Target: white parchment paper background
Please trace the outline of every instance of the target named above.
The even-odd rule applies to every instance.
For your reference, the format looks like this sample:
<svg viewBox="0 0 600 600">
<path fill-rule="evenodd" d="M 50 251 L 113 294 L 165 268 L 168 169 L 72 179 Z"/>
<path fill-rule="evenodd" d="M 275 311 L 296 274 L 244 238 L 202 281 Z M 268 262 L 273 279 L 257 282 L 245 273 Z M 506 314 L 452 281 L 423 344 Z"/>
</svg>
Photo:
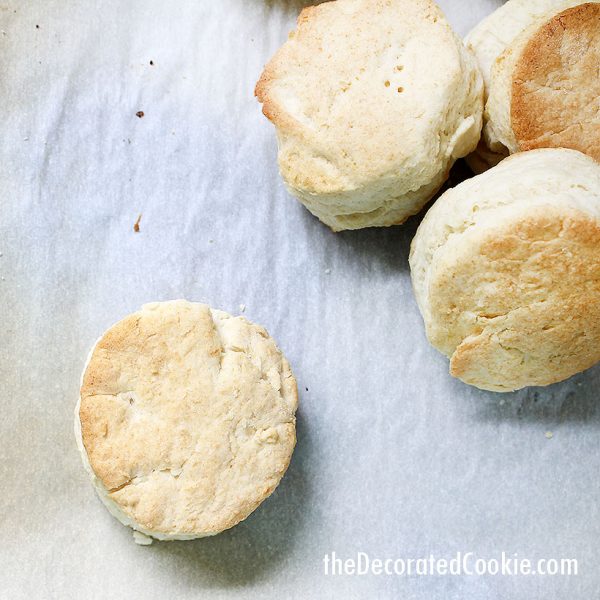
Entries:
<svg viewBox="0 0 600 600">
<path fill-rule="evenodd" d="M 282 0 L 145 1 L 5 0 L 0 4 L 0 330 L 0 533 L 0 598 L 415 598 L 424 599 L 595 598 L 599 588 L 600 521 L 598 367 L 557 386 L 501 396 L 472 389 L 447 376 L 447 361 L 428 345 L 410 287 L 407 252 L 418 218 L 401 228 L 332 234 L 285 193 L 276 170 L 274 133 L 253 97 L 253 86 L 265 62 L 285 38 L 302 3 Z M 81 467 L 72 432 L 72 415 L 86 353 L 101 331 L 145 302 L 183 297 L 236 313 L 244 303 L 247 317 L 266 326 L 288 356 L 299 381 L 298 446 L 288 473 L 275 494 L 243 524 L 213 539 L 139 547 L 99 503 Z M 321 558 L 330 551 L 347 558 L 362 550 L 376 557 L 452 556 L 459 550 L 491 559 L 503 551 L 530 557 L 576 557 L 581 575 L 569 578 L 503 577 L 324 577 Z M 453 25 L 463 34 L 499 3 L 493 0 L 447 0 L 441 3 Z M 132 227 L 141 212 L 140 233 Z"/>
</svg>

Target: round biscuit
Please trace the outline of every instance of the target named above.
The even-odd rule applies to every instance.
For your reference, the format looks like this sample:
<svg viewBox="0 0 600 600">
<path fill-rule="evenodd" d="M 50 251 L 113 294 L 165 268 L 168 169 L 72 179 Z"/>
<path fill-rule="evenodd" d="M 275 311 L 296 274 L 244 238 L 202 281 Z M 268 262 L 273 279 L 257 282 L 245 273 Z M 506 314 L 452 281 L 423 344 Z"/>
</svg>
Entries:
<svg viewBox="0 0 600 600">
<path fill-rule="evenodd" d="M 543 149 L 512 155 L 494 168 L 446 192 L 428 212 L 419 228 L 411 246 L 410 263 L 415 295 L 424 320 L 429 341 L 450 359 L 451 374 L 470 384 L 486 390 L 509 391 L 532 385 L 542 386 L 563 380 L 590 367 L 600 360 L 600 165 L 582 153 L 565 149 Z"/>
<path fill-rule="evenodd" d="M 483 104 L 483 84 L 475 59 L 452 30 L 438 6 L 431 0 L 338 0 L 303 9 L 296 29 L 267 65 L 256 87 L 256 95 L 263 106 L 263 112 L 276 126 L 279 149 L 278 160 L 281 173 L 288 189 L 315 215 L 334 230 L 355 229 L 371 226 L 387 226 L 401 223 L 421 209 L 445 182 L 453 162 L 473 150 L 480 138 Z"/>
<path fill-rule="evenodd" d="M 265 330 L 242 317 L 234 317 L 206 305 L 179 300 L 145 305 L 110 328 L 95 344 L 83 374 L 79 401 L 75 417 L 75 430 L 84 463 L 103 502 L 114 516 L 140 533 L 160 539 L 189 539 L 217 534 L 244 519 L 274 490 L 288 467 L 295 443 L 296 382 L 285 358 Z"/>
</svg>

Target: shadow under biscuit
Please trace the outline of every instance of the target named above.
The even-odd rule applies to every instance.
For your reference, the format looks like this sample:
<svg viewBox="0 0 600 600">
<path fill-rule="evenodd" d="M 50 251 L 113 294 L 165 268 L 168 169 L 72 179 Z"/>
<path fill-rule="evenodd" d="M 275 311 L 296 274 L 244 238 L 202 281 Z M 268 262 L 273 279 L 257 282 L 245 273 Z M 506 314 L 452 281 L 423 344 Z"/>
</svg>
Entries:
<svg viewBox="0 0 600 600">
<path fill-rule="evenodd" d="M 300 12 L 303 8 L 320 4 L 329 0 L 260 0 L 255 0 L 263 2 L 266 6 L 270 8 L 279 6 L 285 8 L 286 10 L 290 10 L 294 9 Z"/>
<path fill-rule="evenodd" d="M 368 228 L 360 230 L 340 232 L 336 234 L 341 245 L 350 252 L 349 260 L 359 260 L 368 265 L 374 265 L 386 272 L 393 273 L 409 272 L 408 259 L 410 244 L 420 220 L 412 216 L 404 225 L 385 228 Z"/>
<path fill-rule="evenodd" d="M 570 423 L 583 424 L 596 428 L 600 427 L 600 404 L 597 391 L 600 387 L 600 364 L 597 365 L 562 382 L 546 387 L 530 387 L 516 392 L 504 394 L 475 390 L 478 397 L 473 399 L 480 402 L 475 411 L 475 419 L 479 421 L 494 422 L 522 422 L 555 425 L 562 423 Z"/>
<path fill-rule="evenodd" d="M 277 489 L 245 520 L 233 528 L 215 536 L 191 541 L 159 542 L 141 550 L 160 555 L 158 562 L 163 566 L 162 574 L 179 582 L 183 579 L 187 585 L 218 588 L 229 587 L 241 587 L 263 578 L 271 578 L 275 569 L 292 553 L 297 541 L 307 530 L 312 511 L 310 482 L 308 472 L 313 465 L 312 455 L 315 450 L 311 442 L 306 423 L 300 409 L 297 418 L 297 444 L 289 468 Z"/>
<path fill-rule="evenodd" d="M 379 268 L 388 273 L 409 273 L 408 261 L 411 243 L 421 222 L 430 206 L 448 189 L 474 176 L 465 161 L 462 159 L 457 161 L 451 170 L 448 180 L 430 202 L 418 213 L 410 218 L 403 224 L 389 227 L 374 227 L 337 232 L 333 232 L 306 209 L 298 205 L 304 225 L 311 230 L 311 236 L 320 235 L 330 239 L 324 242 L 336 244 L 342 255 L 347 253 L 346 260 L 352 263 L 362 262 L 371 267 Z M 287 194 L 287 200 L 296 201 L 291 195 Z"/>
<path fill-rule="evenodd" d="M 296 18 L 304 8 L 318 5 L 332 0 L 250 0 L 245 0 L 244 3 L 246 5 L 250 4 L 258 7 L 263 6 L 267 11 L 276 10 L 286 12 Z M 294 27 L 295 20 L 289 24 Z"/>
</svg>

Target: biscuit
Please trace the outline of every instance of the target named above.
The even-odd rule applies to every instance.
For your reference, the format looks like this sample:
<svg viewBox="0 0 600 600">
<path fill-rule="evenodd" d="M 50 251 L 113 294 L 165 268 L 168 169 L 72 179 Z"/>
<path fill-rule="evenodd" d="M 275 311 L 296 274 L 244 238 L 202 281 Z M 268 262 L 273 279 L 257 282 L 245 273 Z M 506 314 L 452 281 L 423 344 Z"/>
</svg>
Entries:
<svg viewBox="0 0 600 600">
<path fill-rule="evenodd" d="M 147 305 L 110 328 L 94 346 L 83 374 L 80 397 L 75 416 L 75 430 L 83 461 L 103 502 L 115 517 L 141 534 L 163 540 L 182 540 L 213 535 L 231 527 L 247 517 L 274 490 L 287 469 L 295 444 L 296 383 L 286 359 L 262 327 L 202 304 L 174 301 Z"/>
<path fill-rule="evenodd" d="M 478 156 L 469 160 L 475 171 L 479 172 L 511 153 L 545 147 L 564 147 L 579 150 L 600 161 L 600 123 L 597 117 L 600 110 L 600 80 L 597 75 L 600 58 L 600 6 L 597 0 L 584 3 L 579 0 L 510 0 L 474 29 L 466 38 L 467 45 L 476 55 L 483 73 L 486 90 L 483 139 L 478 150 Z"/>
<path fill-rule="evenodd" d="M 411 246 L 410 263 L 414 290 L 430 343 L 450 359 L 450 373 L 463 381 L 482 389 L 504 392 L 534 385 L 542 386 L 563 380 L 592 366 L 600 360 L 600 165 L 584 154 L 568 149 L 543 149 L 512 155 L 494 168 L 445 192 L 428 212 L 419 228 Z"/>
<path fill-rule="evenodd" d="M 480 138 L 483 103 L 483 83 L 474 58 L 451 29 L 437 5 L 430 0 L 337 0 L 304 9 L 299 16 L 297 28 L 268 64 L 256 86 L 256 95 L 277 131 L 279 167 L 287 188 L 316 216 L 335 231 L 400 224 L 423 207 L 443 184 L 454 161 L 473 150 Z"/>
</svg>

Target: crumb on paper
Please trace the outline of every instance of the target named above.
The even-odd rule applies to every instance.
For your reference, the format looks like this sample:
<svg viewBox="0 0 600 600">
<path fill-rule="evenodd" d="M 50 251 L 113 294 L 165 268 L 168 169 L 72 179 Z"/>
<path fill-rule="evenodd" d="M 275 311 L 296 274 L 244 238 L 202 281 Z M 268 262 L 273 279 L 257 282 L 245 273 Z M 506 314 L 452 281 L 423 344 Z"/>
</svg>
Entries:
<svg viewBox="0 0 600 600">
<path fill-rule="evenodd" d="M 215 241 L 212 239 L 210 239 L 208 240 L 209 244 L 211 244 Z"/>
<path fill-rule="evenodd" d="M 133 537 L 136 544 L 146 546 L 150 545 L 153 543 L 153 539 L 150 537 L 134 529 L 133 533 Z"/>
<path fill-rule="evenodd" d="M 138 111 L 137 113 L 136 111 L 136 116 L 141 119 L 142 118 L 143 118 L 145 114 L 144 111 Z"/>
<path fill-rule="evenodd" d="M 307 387 L 305 387 L 306 392 L 310 391 L 309 390 L 309 388 Z"/>
<path fill-rule="evenodd" d="M 244 313 L 246 309 L 246 305 L 244 304 L 240 304 L 239 306 L 240 312 Z"/>
<path fill-rule="evenodd" d="M 40 29 L 40 28 L 39 24 L 37 24 L 35 25 L 36 29 Z"/>
<path fill-rule="evenodd" d="M 325 274 L 329 274 L 331 273 L 331 269 L 327 268 L 329 269 L 325 269 Z"/>
<path fill-rule="evenodd" d="M 150 59 L 149 63 L 152 67 L 154 65 L 154 61 L 152 59 L 151 61 Z"/>
<path fill-rule="evenodd" d="M 554 434 L 553 433 L 552 431 L 548 431 L 545 433 L 545 437 L 548 439 L 552 439 Z"/>
<path fill-rule="evenodd" d="M 139 233 L 140 231 L 140 223 L 142 216 L 141 212 L 138 216 L 138 217 L 133 226 L 133 229 L 135 233 Z"/>
</svg>

